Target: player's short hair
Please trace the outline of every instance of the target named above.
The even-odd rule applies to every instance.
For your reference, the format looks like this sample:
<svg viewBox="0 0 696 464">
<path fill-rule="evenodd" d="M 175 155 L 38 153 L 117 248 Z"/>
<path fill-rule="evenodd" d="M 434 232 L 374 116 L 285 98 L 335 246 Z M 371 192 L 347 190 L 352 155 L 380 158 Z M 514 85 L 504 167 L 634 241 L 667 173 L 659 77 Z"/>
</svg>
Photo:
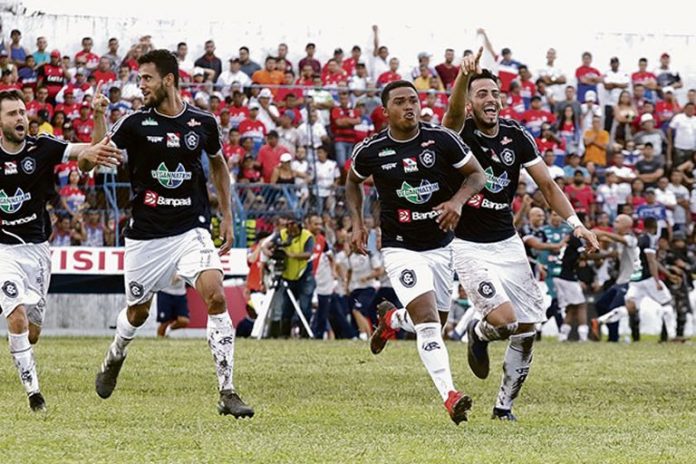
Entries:
<svg viewBox="0 0 696 464">
<path fill-rule="evenodd" d="M 6 90 L 0 91 L 0 110 L 2 107 L 2 102 L 6 100 L 15 101 L 19 101 L 24 102 L 24 97 L 21 91 L 14 89 Z"/>
<path fill-rule="evenodd" d="M 389 100 L 390 92 L 395 89 L 404 87 L 408 87 L 413 89 L 417 95 L 418 92 L 415 86 L 412 82 L 403 80 L 398 80 L 389 83 L 383 88 L 380 96 L 382 104 L 382 106 L 386 108 Z"/>
<path fill-rule="evenodd" d="M 142 56 L 138 60 L 138 64 L 141 65 L 148 63 L 153 63 L 161 77 L 171 74 L 173 75 L 175 87 L 179 88 L 179 69 L 177 57 L 169 51 L 164 49 L 157 49 L 149 52 Z"/>
<path fill-rule="evenodd" d="M 249 53 L 249 48 L 246 46 L 241 46 L 239 49 L 240 53 L 242 51 L 247 51 L 245 52 Z"/>
<path fill-rule="evenodd" d="M 470 91 L 473 83 L 478 80 L 487 79 L 491 80 L 498 85 L 497 77 L 488 69 L 484 68 L 480 74 L 476 74 L 472 76 L 469 80 L 468 85 L 468 91 Z"/>
</svg>

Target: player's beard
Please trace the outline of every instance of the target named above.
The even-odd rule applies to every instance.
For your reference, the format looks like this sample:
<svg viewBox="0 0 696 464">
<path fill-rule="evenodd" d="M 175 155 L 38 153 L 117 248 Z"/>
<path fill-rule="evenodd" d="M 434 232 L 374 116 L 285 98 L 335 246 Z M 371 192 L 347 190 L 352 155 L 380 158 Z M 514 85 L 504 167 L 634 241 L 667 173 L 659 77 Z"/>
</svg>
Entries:
<svg viewBox="0 0 696 464">
<path fill-rule="evenodd" d="M 151 95 L 150 102 L 145 106 L 149 107 L 156 108 L 161 105 L 161 104 L 167 97 L 167 93 L 164 86 L 159 86 Z"/>
<path fill-rule="evenodd" d="M 492 121 L 486 113 L 483 108 L 479 109 L 476 109 L 472 112 L 477 126 L 482 128 L 491 129 L 497 127 L 499 120 L 499 111 L 496 112 L 495 116 Z"/>
<path fill-rule="evenodd" d="M 24 141 L 26 136 L 27 124 L 22 124 L 23 130 L 20 132 L 17 131 L 17 125 L 10 127 L 4 126 L 2 129 L 2 137 L 9 142 L 15 144 L 20 144 Z"/>
</svg>

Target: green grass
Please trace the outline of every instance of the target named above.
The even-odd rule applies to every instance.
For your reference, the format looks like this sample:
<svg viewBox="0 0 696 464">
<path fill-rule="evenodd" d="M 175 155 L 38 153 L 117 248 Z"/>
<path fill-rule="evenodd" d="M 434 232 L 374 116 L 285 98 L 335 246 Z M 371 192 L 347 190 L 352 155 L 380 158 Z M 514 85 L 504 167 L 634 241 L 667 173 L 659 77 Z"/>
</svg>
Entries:
<svg viewBox="0 0 696 464">
<path fill-rule="evenodd" d="M 696 463 L 696 349 L 690 345 L 659 345 L 652 340 L 630 345 L 538 343 L 532 370 L 515 407 L 518 423 L 501 423 L 488 419 L 497 390 L 504 344 L 493 345 L 491 377 L 484 382 L 474 378 L 466 363 L 465 345 L 448 344 L 456 384 L 475 399 L 469 422 L 456 427 L 449 419 L 416 353 L 414 342 L 391 343 L 382 355 L 373 358 L 364 342 L 237 341 L 235 383 L 243 398 L 257 409 L 254 419 L 239 421 L 216 415 L 216 383 L 210 354 L 204 340 L 168 340 L 138 339 L 134 343 L 113 397 L 103 402 L 94 393 L 94 375 L 108 344 L 108 339 L 44 338 L 36 350 L 43 391 L 50 410 L 45 416 L 31 414 L 7 350 L 0 359 L 0 463 L 98 462 L 333 463 L 441 463 L 446 462 L 489 463 Z"/>
</svg>

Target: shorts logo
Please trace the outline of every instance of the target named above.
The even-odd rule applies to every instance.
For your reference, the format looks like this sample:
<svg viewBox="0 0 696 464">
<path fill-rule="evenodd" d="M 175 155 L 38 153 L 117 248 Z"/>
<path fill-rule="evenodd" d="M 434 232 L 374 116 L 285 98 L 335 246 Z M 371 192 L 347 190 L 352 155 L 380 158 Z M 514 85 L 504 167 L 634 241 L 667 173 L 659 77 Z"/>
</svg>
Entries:
<svg viewBox="0 0 696 464">
<path fill-rule="evenodd" d="M 479 284 L 478 289 L 478 293 L 483 297 L 489 299 L 496 295 L 496 291 L 494 285 L 488 281 L 484 281 Z"/>
<path fill-rule="evenodd" d="M 5 175 L 13 175 L 18 173 L 17 169 L 17 165 L 15 161 L 4 162 L 4 171 Z"/>
<path fill-rule="evenodd" d="M 500 176 L 495 176 L 492 167 L 488 167 L 484 171 L 486 175 L 486 181 L 485 188 L 493 193 L 498 193 L 505 189 L 510 183 L 507 172 L 503 172 Z"/>
<path fill-rule="evenodd" d="M 406 209 L 398 209 L 398 219 L 400 223 L 410 223 L 411 221 L 411 211 Z"/>
<path fill-rule="evenodd" d="M 419 159 L 422 164 L 427 168 L 431 168 L 434 166 L 436 159 L 436 153 L 431 150 L 425 150 L 419 155 Z"/>
<path fill-rule="evenodd" d="M 168 189 L 175 189 L 182 185 L 185 180 L 190 180 L 192 176 L 191 172 L 186 171 L 183 165 L 179 162 L 174 172 L 169 171 L 165 163 L 163 161 L 156 170 L 151 170 L 151 176 L 159 182 L 159 184 Z"/>
<path fill-rule="evenodd" d="M 25 194 L 21 188 L 17 188 L 14 196 L 9 196 L 3 191 L 5 190 L 0 190 L 0 211 L 5 213 L 10 214 L 17 212 L 22 206 L 25 201 L 31 200 L 31 194 L 27 193 Z"/>
<path fill-rule="evenodd" d="M 409 158 L 404 158 L 402 161 L 405 174 L 406 173 L 418 172 L 418 167 L 417 162 L 415 157 L 411 157 Z"/>
<path fill-rule="evenodd" d="M 515 153 L 511 149 L 507 148 L 501 152 L 500 157 L 502 163 L 508 166 L 512 166 L 514 164 L 515 160 Z"/>
<path fill-rule="evenodd" d="M 187 124 L 189 127 L 193 127 L 200 126 L 201 124 L 200 122 L 193 118 L 191 118 L 187 123 Z"/>
<path fill-rule="evenodd" d="M 27 157 L 21 161 L 21 167 L 23 172 L 27 174 L 31 174 L 35 171 L 36 165 L 36 163 L 34 159 Z"/>
<path fill-rule="evenodd" d="M 402 285 L 407 288 L 411 288 L 415 286 L 417 282 L 417 279 L 414 271 L 410 269 L 406 269 L 401 272 L 399 279 Z"/>
<path fill-rule="evenodd" d="M 429 352 L 437 349 L 441 349 L 441 347 L 439 343 L 435 341 L 433 341 L 423 345 L 423 350 Z"/>
<path fill-rule="evenodd" d="M 139 298 L 143 296 L 144 292 L 144 289 L 142 285 L 137 282 L 133 281 L 131 281 L 128 285 L 131 296 L 135 298 Z"/>
<path fill-rule="evenodd" d="M 191 150 L 195 150 L 197 147 L 199 143 L 200 138 L 198 134 L 193 131 L 191 131 L 186 134 L 184 138 L 186 146 Z"/>
<path fill-rule="evenodd" d="M 409 183 L 405 182 L 402 183 L 401 189 L 396 191 L 398 198 L 404 198 L 411 203 L 416 204 L 423 204 L 427 202 L 431 199 L 433 193 L 439 191 L 439 183 L 431 183 L 427 180 L 423 179 L 418 187 L 412 187 Z"/>
<path fill-rule="evenodd" d="M 381 169 L 385 171 L 391 170 L 397 166 L 397 163 L 395 162 L 391 163 L 388 163 L 381 166 Z"/>
<path fill-rule="evenodd" d="M 17 283 L 10 281 L 6 281 L 3 285 L 2 288 L 3 292 L 7 297 L 12 298 L 16 298 L 18 295 Z"/>
<path fill-rule="evenodd" d="M 168 133 L 166 134 L 167 138 L 166 146 L 170 148 L 179 148 L 180 146 L 180 138 L 178 133 Z"/>
<path fill-rule="evenodd" d="M 158 126 L 158 125 L 157 121 L 152 118 L 147 118 L 141 122 L 141 126 Z"/>
</svg>

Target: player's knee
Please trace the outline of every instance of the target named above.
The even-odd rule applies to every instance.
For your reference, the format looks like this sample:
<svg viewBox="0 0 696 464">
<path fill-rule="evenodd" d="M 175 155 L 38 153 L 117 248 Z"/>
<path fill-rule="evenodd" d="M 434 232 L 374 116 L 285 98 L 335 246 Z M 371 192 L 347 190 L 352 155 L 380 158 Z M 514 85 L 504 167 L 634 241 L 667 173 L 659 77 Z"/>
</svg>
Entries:
<svg viewBox="0 0 696 464">
<path fill-rule="evenodd" d="M 512 335 L 516 333 L 519 325 L 517 321 L 497 326 L 496 329 L 501 339 L 507 339 Z"/>
<path fill-rule="evenodd" d="M 128 320 L 133 326 L 138 327 L 144 324 L 148 318 L 149 314 L 149 306 L 141 305 L 136 305 L 128 308 Z"/>
<path fill-rule="evenodd" d="M 223 312 L 226 306 L 226 302 L 224 294 L 221 288 L 220 289 L 216 289 L 206 293 L 206 295 L 204 295 L 204 299 L 209 310 L 209 312 Z"/>
<path fill-rule="evenodd" d="M 177 319 L 177 324 L 181 327 L 179 328 L 184 328 L 188 326 L 190 321 L 190 319 L 186 317 L 182 316 L 179 316 Z"/>
</svg>

